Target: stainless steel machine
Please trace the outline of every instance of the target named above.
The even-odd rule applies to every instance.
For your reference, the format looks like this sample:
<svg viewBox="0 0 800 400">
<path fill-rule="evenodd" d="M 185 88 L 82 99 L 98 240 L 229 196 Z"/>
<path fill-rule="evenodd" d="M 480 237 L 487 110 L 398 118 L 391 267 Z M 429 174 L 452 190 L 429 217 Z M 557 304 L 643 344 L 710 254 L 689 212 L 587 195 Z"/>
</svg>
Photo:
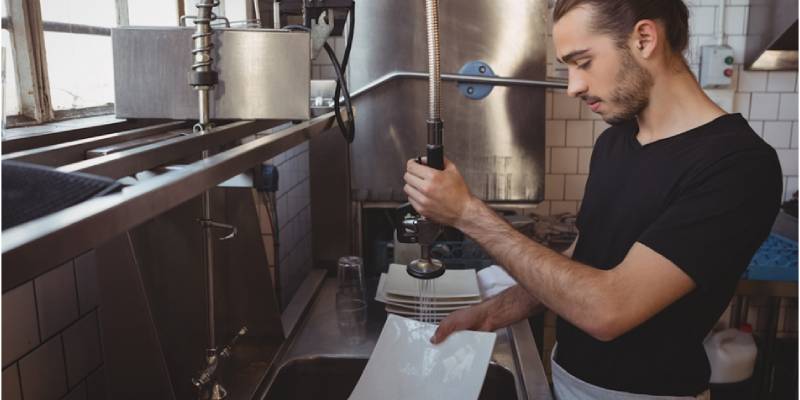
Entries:
<svg viewBox="0 0 800 400">
<path fill-rule="evenodd" d="M 402 178 L 405 162 L 426 149 L 429 164 L 439 166 L 444 147 L 479 197 L 492 202 L 536 202 L 542 199 L 544 175 L 544 88 L 564 86 L 545 81 L 545 0 L 476 0 L 467 5 L 458 0 L 420 1 L 370 0 L 356 2 L 354 35 L 348 78 L 355 113 L 341 112 L 337 118 L 355 124 L 355 141 L 343 140 L 334 111 L 311 118 L 309 107 L 311 37 L 304 30 L 212 28 L 215 0 L 199 0 L 194 28 L 123 27 L 113 30 L 117 117 L 124 118 L 102 126 L 3 141 L 3 159 L 45 165 L 61 172 L 94 174 L 127 183 L 122 191 L 87 201 L 3 231 L 3 293 L 8 291 L 90 250 L 96 251 L 106 387 L 111 398 L 229 398 L 233 399 L 278 398 L 299 362 L 332 355 L 361 361 L 369 355 L 371 339 L 356 347 L 340 347 L 330 332 L 320 333 L 330 319 L 331 283 L 320 268 L 303 277 L 289 301 L 281 302 L 276 295 L 277 273 L 267 268 L 270 243 L 263 242 L 259 211 L 264 205 L 254 172 L 263 162 L 310 141 L 311 218 L 315 267 L 346 254 L 366 254 L 364 243 L 374 239 L 363 229 L 373 223 L 365 210 L 393 210 L 404 201 Z M 516 398 L 546 397 L 547 387 L 529 328 L 522 325 L 506 330 L 502 347 L 496 352 L 492 371 L 505 383 L 513 383 Z M 435 243 L 440 227 L 416 216 L 406 224 L 421 245 Z M 421 261 L 410 268 L 418 277 L 431 278 L 445 270 L 421 247 Z M 370 336 L 383 317 L 372 308 Z M 327 342 L 308 345 L 321 334 Z"/>
<path fill-rule="evenodd" d="M 483 200 L 496 203 L 538 203 L 544 196 L 545 157 L 544 134 L 545 88 L 564 88 L 564 83 L 546 81 L 547 1 L 471 1 L 468 7 L 456 0 L 439 0 L 440 111 L 444 132 L 442 142 L 448 158 L 458 166 L 470 188 Z M 312 175 L 324 176 L 329 184 L 320 186 L 315 193 L 329 197 L 340 212 L 333 212 L 333 204 L 315 205 L 313 215 L 319 241 L 315 240 L 315 260 L 322 265 L 334 265 L 339 255 L 349 252 L 361 253 L 372 260 L 376 241 L 394 241 L 392 226 L 385 230 L 386 214 L 406 202 L 402 178 L 407 160 L 418 156 L 428 143 L 429 93 L 429 64 L 425 1 L 401 2 L 389 0 L 356 2 L 357 21 L 349 76 L 355 109 L 357 140 L 349 147 L 331 137 L 312 140 Z M 330 175 L 332 167 L 348 173 L 350 186 Z"/>
</svg>

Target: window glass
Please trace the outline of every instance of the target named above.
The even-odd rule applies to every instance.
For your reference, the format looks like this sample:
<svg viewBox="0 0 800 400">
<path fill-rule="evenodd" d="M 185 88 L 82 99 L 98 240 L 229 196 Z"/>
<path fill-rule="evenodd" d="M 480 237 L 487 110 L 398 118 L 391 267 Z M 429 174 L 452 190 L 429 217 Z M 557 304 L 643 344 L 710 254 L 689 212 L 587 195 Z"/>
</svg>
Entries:
<svg viewBox="0 0 800 400">
<path fill-rule="evenodd" d="M 110 36 L 93 35 L 48 31 L 45 24 L 44 41 L 50 89 L 51 103 L 55 111 L 104 105 L 113 102 L 113 63 Z M 115 27 L 117 22 L 116 0 L 40 0 L 43 21 L 104 27 Z"/>
<path fill-rule="evenodd" d="M 41 9 L 43 21 L 60 22 L 105 27 L 111 27 L 116 26 L 116 2 L 113 0 L 41 0 Z"/>
<path fill-rule="evenodd" d="M 244 21 L 246 21 L 246 0 L 225 0 L 224 5 L 225 16 L 227 17 L 232 24 L 240 25 L 244 25 Z"/>
<path fill-rule="evenodd" d="M 213 9 L 213 11 L 216 15 L 226 17 L 229 21 L 235 25 L 241 26 L 245 24 L 246 16 L 246 5 L 250 0 L 220 0 L 218 6 Z M 197 6 L 198 0 L 178 0 L 184 2 L 184 8 L 186 16 L 197 16 Z M 190 18 L 187 22 L 187 26 L 195 26 Z M 223 24 L 223 21 L 218 21 L 214 24 Z"/>
<path fill-rule="evenodd" d="M 2 84 L 3 98 L 3 116 L 15 115 L 19 115 L 19 95 L 17 85 L 17 80 L 14 60 L 10 40 L 10 34 L 8 30 L 2 29 L 2 74 L 3 80 Z"/>
<path fill-rule="evenodd" d="M 178 26 L 178 10 L 176 1 L 156 0 L 128 0 L 128 4 L 129 24 L 140 26 Z"/>
<path fill-rule="evenodd" d="M 44 32 L 45 46 L 48 67 L 51 101 L 54 110 L 61 110 L 104 105 L 114 101 L 113 80 L 113 63 L 111 43 L 111 38 L 107 36 L 76 34 L 56 32 Z"/>
<path fill-rule="evenodd" d="M 11 46 L 10 32 L 6 29 L 2 29 L 2 50 L 0 53 L 0 66 L 2 77 L 2 99 L 3 117 L 10 115 L 19 115 L 19 95 L 17 85 L 16 72 L 14 60 L 14 55 Z M 3 18 L 7 18 L 7 11 L 5 5 L 5 1 L 0 6 Z"/>
</svg>

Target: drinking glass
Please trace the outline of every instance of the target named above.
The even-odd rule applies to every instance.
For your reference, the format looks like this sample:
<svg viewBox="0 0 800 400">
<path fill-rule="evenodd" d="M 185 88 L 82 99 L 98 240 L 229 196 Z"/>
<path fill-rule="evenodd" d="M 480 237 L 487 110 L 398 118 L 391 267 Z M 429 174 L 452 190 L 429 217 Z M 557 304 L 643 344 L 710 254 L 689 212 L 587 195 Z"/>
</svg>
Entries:
<svg viewBox="0 0 800 400">
<path fill-rule="evenodd" d="M 337 274 L 338 280 L 338 293 L 349 295 L 354 298 L 359 298 L 365 301 L 365 290 L 363 266 L 363 262 L 361 258 L 356 256 L 346 256 L 340 258 L 338 262 L 338 270 Z"/>
</svg>

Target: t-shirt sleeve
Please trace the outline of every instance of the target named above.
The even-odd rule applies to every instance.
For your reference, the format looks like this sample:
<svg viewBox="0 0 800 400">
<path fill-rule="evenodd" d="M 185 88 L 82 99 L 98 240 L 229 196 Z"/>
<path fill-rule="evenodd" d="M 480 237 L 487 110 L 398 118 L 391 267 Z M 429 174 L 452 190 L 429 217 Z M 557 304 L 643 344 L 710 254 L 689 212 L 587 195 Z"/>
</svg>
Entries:
<svg viewBox="0 0 800 400">
<path fill-rule="evenodd" d="M 657 220 L 644 231 L 638 241 L 670 260 L 692 278 L 700 288 L 721 278 L 734 279 L 741 276 L 755 253 L 768 235 L 779 208 L 782 189 L 782 176 L 775 152 L 760 151 L 747 154 L 728 156 L 688 178 L 686 183 Z"/>
<path fill-rule="evenodd" d="M 587 186 L 589 185 L 589 181 L 593 179 L 593 174 L 596 170 L 596 165 L 602 161 L 598 159 L 605 153 L 607 144 L 607 133 L 611 128 L 604 130 L 598 138 L 595 144 L 590 158 L 589 173 L 587 180 Z M 584 214 L 583 209 L 586 203 L 582 202 L 578 210 L 576 218 L 575 225 L 579 232 L 583 226 L 583 216 Z"/>
</svg>

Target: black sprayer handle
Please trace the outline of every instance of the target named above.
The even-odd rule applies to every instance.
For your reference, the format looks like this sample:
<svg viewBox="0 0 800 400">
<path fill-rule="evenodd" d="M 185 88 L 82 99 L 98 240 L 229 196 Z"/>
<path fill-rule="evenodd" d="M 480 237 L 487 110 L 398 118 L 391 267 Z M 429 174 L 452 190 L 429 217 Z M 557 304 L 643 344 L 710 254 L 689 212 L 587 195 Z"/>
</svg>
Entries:
<svg viewBox="0 0 800 400">
<path fill-rule="evenodd" d="M 444 150 L 442 145 L 433 145 L 429 144 L 426 146 L 427 158 L 427 165 L 432 168 L 440 170 L 444 170 Z"/>
</svg>

